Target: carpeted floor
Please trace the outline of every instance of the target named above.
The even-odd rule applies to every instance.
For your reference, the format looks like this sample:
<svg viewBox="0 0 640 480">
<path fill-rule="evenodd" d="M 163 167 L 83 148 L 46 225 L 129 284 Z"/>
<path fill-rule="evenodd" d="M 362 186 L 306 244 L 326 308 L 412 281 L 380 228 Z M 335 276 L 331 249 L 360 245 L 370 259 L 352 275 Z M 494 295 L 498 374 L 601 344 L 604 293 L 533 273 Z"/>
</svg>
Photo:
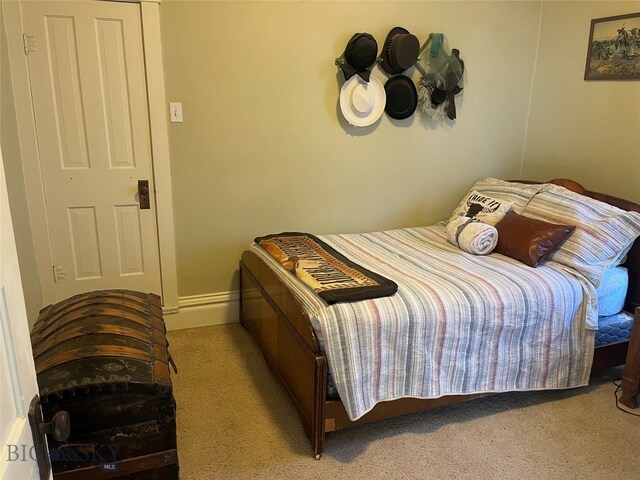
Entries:
<svg viewBox="0 0 640 480">
<path fill-rule="evenodd" d="M 265 365 L 259 350 L 247 332 L 238 324 L 169 332 L 172 353 L 181 372 L 173 378 L 178 410 L 178 437 L 181 477 L 185 480 L 263 478 L 301 479 L 312 478 L 337 479 L 341 478 L 516 479 L 640 479 L 640 418 L 626 415 L 615 408 L 611 378 L 622 374 L 620 369 L 614 369 L 604 375 L 592 378 L 592 386 L 569 391 L 508 393 L 380 422 L 376 424 L 329 434 L 325 453 L 320 461 L 315 461 L 292 403 L 284 390 Z"/>
</svg>

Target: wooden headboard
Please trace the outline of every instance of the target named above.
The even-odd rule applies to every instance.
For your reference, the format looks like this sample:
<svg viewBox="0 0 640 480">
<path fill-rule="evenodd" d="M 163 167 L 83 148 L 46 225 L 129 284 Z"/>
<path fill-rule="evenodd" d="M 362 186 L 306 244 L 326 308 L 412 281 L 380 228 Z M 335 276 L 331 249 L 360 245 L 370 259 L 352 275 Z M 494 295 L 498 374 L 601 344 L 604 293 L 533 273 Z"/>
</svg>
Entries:
<svg viewBox="0 0 640 480">
<path fill-rule="evenodd" d="M 624 265 L 628 269 L 629 275 L 629 287 L 626 299 L 625 310 L 634 314 L 635 309 L 640 306 L 640 238 L 637 238 L 629 253 L 627 260 Z M 554 179 L 544 183 L 551 183 L 562 186 L 577 193 L 584 195 L 620 208 L 627 211 L 634 211 L 640 213 L 640 205 L 633 202 L 609 195 L 597 192 L 586 190 L 583 186 L 576 182 L 568 179 Z M 520 180 L 513 180 L 521 183 L 536 184 L 544 182 Z"/>
</svg>

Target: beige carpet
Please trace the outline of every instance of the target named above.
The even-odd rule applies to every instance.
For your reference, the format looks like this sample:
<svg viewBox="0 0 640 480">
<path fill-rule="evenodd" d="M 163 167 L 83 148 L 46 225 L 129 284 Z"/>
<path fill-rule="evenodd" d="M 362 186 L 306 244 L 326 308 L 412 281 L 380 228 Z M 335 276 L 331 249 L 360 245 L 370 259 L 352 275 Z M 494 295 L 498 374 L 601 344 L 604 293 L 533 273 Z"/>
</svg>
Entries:
<svg viewBox="0 0 640 480">
<path fill-rule="evenodd" d="M 612 479 L 640 479 L 640 419 L 624 414 L 615 408 L 611 376 L 593 377 L 591 386 L 571 391 L 509 393 L 389 420 L 358 428 L 329 434 L 325 453 L 320 461 L 315 461 L 292 403 L 284 390 L 265 365 L 258 347 L 239 324 L 169 332 L 172 353 L 181 372 L 173 378 L 178 410 L 178 443 L 182 480 L 216 479 L 273 478 L 291 479 L 322 478 L 330 480 L 342 478 L 517 479 L 560 479 L 583 478 Z M 621 376 L 621 369 L 613 369 L 609 374 Z"/>
</svg>

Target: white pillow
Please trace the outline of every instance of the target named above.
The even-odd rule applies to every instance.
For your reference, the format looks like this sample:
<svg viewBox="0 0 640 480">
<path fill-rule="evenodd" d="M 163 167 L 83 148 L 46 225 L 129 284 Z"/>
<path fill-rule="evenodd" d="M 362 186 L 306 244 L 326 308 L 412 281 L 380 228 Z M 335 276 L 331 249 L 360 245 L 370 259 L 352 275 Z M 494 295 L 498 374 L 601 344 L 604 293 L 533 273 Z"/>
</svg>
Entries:
<svg viewBox="0 0 640 480">
<path fill-rule="evenodd" d="M 604 270 L 610 266 L 616 264 L 627 249 L 640 234 L 640 213 L 629 212 L 553 184 L 545 184 L 544 188 L 532 199 L 524 210 L 524 214 L 529 217 L 559 224 L 573 225 L 577 228 L 558 249 L 548 256 L 546 260 L 552 260 L 575 269 L 582 274 L 597 287 L 600 283 Z"/>
<path fill-rule="evenodd" d="M 502 199 L 488 196 L 475 190 L 471 190 L 462 200 L 449 219 L 451 221 L 459 217 L 466 217 L 473 218 L 475 221 L 494 226 L 512 209 L 513 204 Z"/>
</svg>

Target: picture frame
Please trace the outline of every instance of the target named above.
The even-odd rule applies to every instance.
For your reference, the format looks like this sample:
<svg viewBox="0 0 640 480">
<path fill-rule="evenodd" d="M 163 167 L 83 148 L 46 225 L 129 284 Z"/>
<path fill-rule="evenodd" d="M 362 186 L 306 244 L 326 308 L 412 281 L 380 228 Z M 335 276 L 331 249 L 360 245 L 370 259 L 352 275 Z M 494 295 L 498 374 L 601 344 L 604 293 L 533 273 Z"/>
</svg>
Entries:
<svg viewBox="0 0 640 480">
<path fill-rule="evenodd" d="M 587 55 L 585 69 L 584 80 L 640 80 L 640 12 L 628 14 L 592 19 L 591 23 Z"/>
</svg>

